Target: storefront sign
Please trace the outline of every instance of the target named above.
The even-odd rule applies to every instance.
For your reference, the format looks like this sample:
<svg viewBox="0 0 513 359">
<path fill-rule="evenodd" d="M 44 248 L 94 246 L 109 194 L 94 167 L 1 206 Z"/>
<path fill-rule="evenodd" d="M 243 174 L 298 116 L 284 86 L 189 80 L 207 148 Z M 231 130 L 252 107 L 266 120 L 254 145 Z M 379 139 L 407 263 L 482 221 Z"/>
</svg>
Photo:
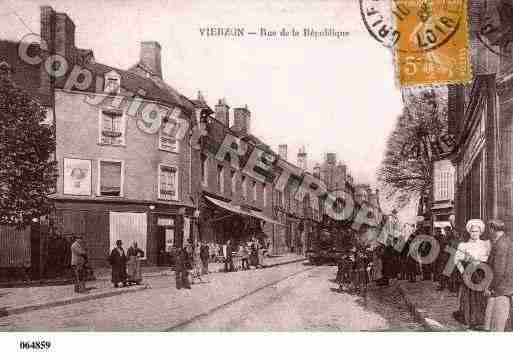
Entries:
<svg viewBox="0 0 513 359">
<path fill-rule="evenodd" d="M 478 153 L 480 152 L 484 145 L 485 141 L 485 119 L 486 113 L 485 108 L 483 108 L 480 122 L 469 140 L 464 153 L 462 161 L 458 169 L 458 182 L 461 183 L 470 170 L 473 162 Z"/>
<path fill-rule="evenodd" d="M 174 220 L 171 218 L 163 218 L 161 217 L 157 219 L 157 225 L 162 226 L 173 226 L 174 224 Z"/>
<path fill-rule="evenodd" d="M 67 158 L 64 158 L 63 169 L 64 191 L 63 189 L 64 194 L 77 195 L 84 195 L 88 196 L 91 195 L 91 161 L 87 160 Z"/>
</svg>

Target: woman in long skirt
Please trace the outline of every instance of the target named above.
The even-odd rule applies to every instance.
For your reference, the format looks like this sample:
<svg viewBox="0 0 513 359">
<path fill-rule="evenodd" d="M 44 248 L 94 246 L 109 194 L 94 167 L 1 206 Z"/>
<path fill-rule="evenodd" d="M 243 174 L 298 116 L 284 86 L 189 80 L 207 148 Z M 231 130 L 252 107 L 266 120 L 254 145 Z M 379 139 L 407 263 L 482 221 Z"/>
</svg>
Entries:
<svg viewBox="0 0 513 359">
<path fill-rule="evenodd" d="M 465 278 L 465 268 L 470 265 L 476 265 L 487 261 L 491 248 L 490 242 L 480 238 L 484 231 L 485 227 L 484 223 L 478 219 L 472 219 L 467 222 L 466 229 L 470 235 L 470 240 L 459 244 L 454 258 L 458 270 Z M 470 281 L 477 285 L 484 277 L 484 272 L 477 270 L 473 274 L 466 282 L 462 283 L 459 294 L 461 317 L 462 322 L 471 329 L 478 329 L 483 325 L 486 306 L 486 299 L 482 290 L 475 290 L 469 287 Z"/>
</svg>

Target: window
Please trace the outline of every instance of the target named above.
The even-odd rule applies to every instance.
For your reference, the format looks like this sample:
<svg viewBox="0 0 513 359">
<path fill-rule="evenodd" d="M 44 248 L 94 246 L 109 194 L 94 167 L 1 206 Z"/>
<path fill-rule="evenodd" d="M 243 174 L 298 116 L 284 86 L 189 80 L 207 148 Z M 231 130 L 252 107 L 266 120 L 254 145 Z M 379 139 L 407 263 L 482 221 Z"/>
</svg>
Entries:
<svg viewBox="0 0 513 359">
<path fill-rule="evenodd" d="M 122 111 L 118 110 L 110 109 L 101 109 L 100 112 L 100 143 L 106 145 L 115 145 L 119 146 L 125 144 L 125 124 L 124 117 Z"/>
<path fill-rule="evenodd" d="M 159 180 L 158 195 L 159 199 L 166 200 L 178 200 L 178 171 L 176 167 L 163 165 L 159 165 Z"/>
<path fill-rule="evenodd" d="M 245 176 L 242 176 L 241 180 L 242 184 L 242 190 L 244 199 L 247 199 L 247 185 Z"/>
<path fill-rule="evenodd" d="M 120 83 L 121 79 L 120 75 L 116 72 L 112 71 L 105 74 L 104 86 L 104 90 L 106 93 L 113 94 L 119 94 L 120 90 Z"/>
<path fill-rule="evenodd" d="M 262 186 L 263 202 L 263 206 L 266 207 L 267 205 L 267 196 L 266 183 L 263 183 Z"/>
<path fill-rule="evenodd" d="M 217 183 L 219 187 L 218 188 L 221 194 L 222 193 L 224 192 L 224 169 L 222 165 L 218 165 L 217 168 Z"/>
<path fill-rule="evenodd" d="M 122 190 L 123 184 L 123 165 L 122 161 L 99 160 L 99 172 L 98 191 L 99 195 L 106 196 L 116 196 L 121 197 L 123 194 Z"/>
<path fill-rule="evenodd" d="M 177 152 L 179 151 L 178 146 L 178 142 L 173 134 L 163 130 L 165 129 L 161 129 L 159 132 L 159 149 L 166 151 L 173 152 Z"/>
<path fill-rule="evenodd" d="M 257 199 L 257 188 L 256 181 L 252 181 L 252 185 L 253 199 L 255 202 Z"/>
<path fill-rule="evenodd" d="M 202 185 L 207 186 L 208 184 L 208 159 L 207 155 L 203 154 L 201 154 L 201 179 Z"/>
<path fill-rule="evenodd" d="M 236 172 L 235 170 L 231 170 L 230 177 L 231 175 L 231 188 L 232 196 L 235 192 L 236 194 L 236 181 L 237 175 L 236 177 Z"/>
</svg>

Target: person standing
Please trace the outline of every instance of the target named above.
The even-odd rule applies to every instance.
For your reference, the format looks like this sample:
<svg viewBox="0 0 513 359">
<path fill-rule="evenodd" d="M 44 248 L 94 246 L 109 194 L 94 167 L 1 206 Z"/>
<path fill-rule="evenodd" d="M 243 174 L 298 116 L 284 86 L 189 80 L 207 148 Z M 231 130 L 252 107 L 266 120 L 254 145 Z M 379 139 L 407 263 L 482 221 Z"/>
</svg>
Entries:
<svg viewBox="0 0 513 359">
<path fill-rule="evenodd" d="M 232 240 L 228 240 L 227 244 L 226 245 L 225 267 L 225 272 L 231 272 L 234 270 L 233 259 L 233 249 Z"/>
<path fill-rule="evenodd" d="M 479 219 L 471 219 L 466 223 L 466 228 L 471 237 L 467 243 L 460 243 L 454 256 L 454 261 L 459 272 L 463 275 L 468 265 L 478 265 L 487 261 L 490 253 L 491 247 L 490 242 L 481 239 L 485 226 L 483 222 Z M 486 300 L 483 291 L 473 289 L 464 283 L 460 287 L 460 315 L 459 320 L 471 329 L 479 329 L 484 323 L 484 317 L 486 306 Z M 479 269 L 475 271 L 470 279 L 474 283 L 480 283 L 484 277 Z"/>
<path fill-rule="evenodd" d="M 116 243 L 116 247 L 112 250 L 109 258 L 109 262 L 112 267 L 112 274 L 111 281 L 117 289 L 119 283 L 122 283 L 125 287 L 127 283 L 127 279 L 126 268 L 127 258 L 124 250 L 122 247 L 122 241 L 117 239 Z"/>
<path fill-rule="evenodd" d="M 82 238 L 79 236 L 75 236 L 73 244 L 71 246 L 71 265 L 73 270 L 75 282 L 74 289 L 75 292 L 80 293 L 85 291 L 84 274 L 84 268 L 86 261 L 86 251 L 82 244 Z"/>
<path fill-rule="evenodd" d="M 208 274 L 209 272 L 208 266 L 209 264 L 209 256 L 210 250 L 208 244 L 204 243 L 202 243 L 200 247 L 200 258 L 202 266 L 201 273 L 202 274 Z"/>
<path fill-rule="evenodd" d="M 144 252 L 138 246 L 137 242 L 133 242 L 132 246 L 127 250 L 127 256 L 128 260 L 127 265 L 127 280 L 128 284 L 133 284 L 131 283 L 139 284 L 142 280 L 141 265 L 140 258 L 144 257 Z"/>
<path fill-rule="evenodd" d="M 444 229 L 445 233 L 442 233 L 441 229 L 437 228 L 435 234 L 435 238 L 439 244 L 440 251 L 438 256 L 435 261 L 436 275 L 436 279 L 439 284 L 437 288 L 438 291 L 442 291 L 448 287 L 449 277 L 446 275 L 444 273 L 445 268 L 450 259 L 450 253 L 445 250 L 448 245 L 447 237 L 451 227 L 447 226 Z"/>
<path fill-rule="evenodd" d="M 511 302 L 511 297 L 513 294 L 513 243 L 510 237 L 504 234 L 505 227 L 504 222 L 500 220 L 492 220 L 488 222 L 488 227 L 491 235 L 492 247 L 488 263 L 493 273 L 493 278 L 485 293 L 487 297 L 487 304 L 485 316 L 485 324 L 484 329 L 488 331 L 504 331 L 510 314 Z"/>
<path fill-rule="evenodd" d="M 244 243 L 240 248 L 241 264 L 242 270 L 246 270 L 250 268 L 249 263 L 249 251 L 246 244 Z"/>
<path fill-rule="evenodd" d="M 177 289 L 187 288 L 186 283 L 187 285 L 187 276 L 185 267 L 186 265 L 186 253 L 184 248 L 176 248 L 175 252 L 175 281 Z"/>
</svg>

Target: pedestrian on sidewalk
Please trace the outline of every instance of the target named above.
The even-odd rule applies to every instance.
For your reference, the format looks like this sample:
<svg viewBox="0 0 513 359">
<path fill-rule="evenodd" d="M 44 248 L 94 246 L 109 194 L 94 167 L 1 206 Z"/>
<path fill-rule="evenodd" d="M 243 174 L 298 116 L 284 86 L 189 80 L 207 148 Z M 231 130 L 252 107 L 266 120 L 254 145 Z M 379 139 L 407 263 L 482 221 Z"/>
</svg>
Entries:
<svg viewBox="0 0 513 359">
<path fill-rule="evenodd" d="M 250 269 L 249 262 L 249 251 L 246 244 L 244 242 L 244 244 L 240 246 L 240 250 L 241 264 L 242 270 L 246 270 Z"/>
<path fill-rule="evenodd" d="M 471 265 L 478 265 L 487 261 L 490 253 L 491 248 L 490 241 L 480 239 L 485 229 L 484 223 L 479 219 L 472 219 L 467 222 L 466 228 L 471 237 L 467 243 L 460 243 L 454 256 L 454 261 L 459 272 L 463 275 L 466 266 Z M 458 319 L 470 329 L 478 329 L 483 326 L 486 306 L 486 299 L 482 290 L 474 290 L 464 283 L 460 286 L 460 315 Z M 484 278 L 484 273 L 481 269 L 475 270 L 470 280 L 474 283 L 480 283 Z"/>
<path fill-rule="evenodd" d="M 86 251 L 82 244 L 82 236 L 75 236 L 73 244 L 71 246 L 71 265 L 73 270 L 75 283 L 74 288 L 74 292 L 80 293 L 86 291 L 84 280 L 84 272 L 84 268 L 87 258 Z"/>
<path fill-rule="evenodd" d="M 144 252 L 138 246 L 137 242 L 133 242 L 132 246 L 128 249 L 127 254 L 127 282 L 129 285 L 134 284 L 140 284 L 142 280 L 141 264 L 141 260 L 144 256 Z"/>
<path fill-rule="evenodd" d="M 449 225 L 444 228 L 444 234 L 438 227 L 435 234 L 435 238 L 439 244 L 440 251 L 438 256 L 435 262 L 436 272 L 436 278 L 439 284 L 437 290 L 442 291 L 448 287 L 450 277 L 444 274 L 445 267 L 446 267 L 450 259 L 450 252 L 446 251 L 446 248 L 449 244 L 447 240 L 447 236 L 451 228 Z"/>
<path fill-rule="evenodd" d="M 233 245 L 232 240 L 228 240 L 226 246 L 225 266 L 225 272 L 230 272 L 234 271 L 233 256 Z"/>
<path fill-rule="evenodd" d="M 202 274 L 209 274 L 209 270 L 208 266 L 209 264 L 209 255 L 210 251 L 209 247 L 207 243 L 202 243 L 200 247 L 200 258 L 202 266 L 201 273 Z"/>
<path fill-rule="evenodd" d="M 485 316 L 485 325 L 484 329 L 490 331 L 504 331 L 510 314 L 511 304 L 511 298 L 513 294 L 513 242 L 511 237 L 505 235 L 505 226 L 503 221 L 499 220 L 492 220 L 487 223 L 491 235 L 492 247 L 488 263 L 493 272 L 493 278 L 487 290 L 485 290 L 485 294 L 488 298 Z"/>
<path fill-rule="evenodd" d="M 124 288 L 127 284 L 127 275 L 126 268 L 127 258 L 124 250 L 122 247 L 122 241 L 117 239 L 116 243 L 116 247 L 112 250 L 109 258 L 109 262 L 112 267 L 112 275 L 111 280 L 114 285 L 114 287 L 118 287 L 119 283 L 122 283 Z"/>
<path fill-rule="evenodd" d="M 189 281 L 187 268 L 189 264 L 188 263 L 188 255 L 186 249 L 182 247 L 183 248 L 178 248 L 175 252 L 175 281 L 177 290 L 182 288 L 191 289 L 190 281 Z"/>
</svg>

